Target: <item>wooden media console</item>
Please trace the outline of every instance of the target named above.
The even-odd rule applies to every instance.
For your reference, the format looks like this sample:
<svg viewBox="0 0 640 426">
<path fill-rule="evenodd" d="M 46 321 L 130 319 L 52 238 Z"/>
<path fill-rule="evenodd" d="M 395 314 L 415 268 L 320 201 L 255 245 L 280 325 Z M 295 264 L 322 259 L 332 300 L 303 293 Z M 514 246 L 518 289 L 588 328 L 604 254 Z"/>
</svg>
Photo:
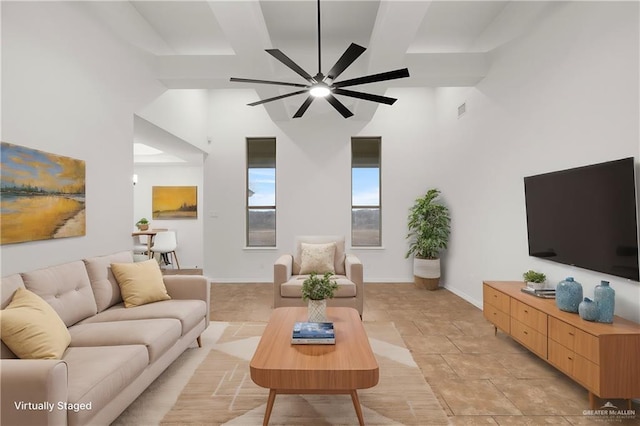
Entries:
<svg viewBox="0 0 640 426">
<path fill-rule="evenodd" d="M 543 299 L 522 292 L 521 288 L 525 286 L 525 282 L 509 281 L 483 281 L 483 316 L 494 325 L 496 332 L 500 329 L 537 355 L 587 389 L 591 409 L 596 408 L 596 397 L 603 399 L 627 399 L 630 407 L 632 398 L 640 398 L 640 324 L 615 316 L 613 324 L 608 324 L 585 321 L 577 314 L 562 311 L 556 307 L 555 299 Z"/>
</svg>

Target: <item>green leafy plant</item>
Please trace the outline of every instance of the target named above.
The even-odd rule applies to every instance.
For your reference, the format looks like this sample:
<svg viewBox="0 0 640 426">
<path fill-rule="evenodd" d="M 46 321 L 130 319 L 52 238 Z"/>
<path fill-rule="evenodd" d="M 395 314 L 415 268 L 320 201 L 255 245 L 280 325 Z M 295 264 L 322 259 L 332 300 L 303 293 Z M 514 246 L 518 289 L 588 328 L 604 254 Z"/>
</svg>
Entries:
<svg viewBox="0 0 640 426">
<path fill-rule="evenodd" d="M 313 300 L 322 300 L 330 298 L 333 298 L 334 293 L 338 286 L 336 281 L 330 279 L 333 275 L 330 271 L 321 276 L 314 272 L 312 272 L 308 278 L 303 281 L 302 288 L 302 297 L 304 301 Z"/>
<path fill-rule="evenodd" d="M 411 208 L 408 217 L 408 226 L 409 232 L 406 238 L 411 240 L 409 245 L 409 249 L 405 257 L 407 258 L 412 255 L 418 258 L 425 259 L 437 259 L 441 250 L 446 249 L 448 243 L 450 232 L 450 214 L 448 208 L 436 200 L 440 193 L 439 189 L 430 189 L 425 195 L 416 199 L 414 204 Z"/>
<path fill-rule="evenodd" d="M 524 281 L 529 282 L 538 283 L 542 283 L 546 280 L 546 276 L 544 273 L 533 271 L 535 270 L 530 270 L 522 274 L 523 275 Z"/>
<path fill-rule="evenodd" d="M 148 225 L 149 223 L 148 219 L 144 218 L 141 218 L 136 224 L 136 226 L 143 225 Z"/>
</svg>

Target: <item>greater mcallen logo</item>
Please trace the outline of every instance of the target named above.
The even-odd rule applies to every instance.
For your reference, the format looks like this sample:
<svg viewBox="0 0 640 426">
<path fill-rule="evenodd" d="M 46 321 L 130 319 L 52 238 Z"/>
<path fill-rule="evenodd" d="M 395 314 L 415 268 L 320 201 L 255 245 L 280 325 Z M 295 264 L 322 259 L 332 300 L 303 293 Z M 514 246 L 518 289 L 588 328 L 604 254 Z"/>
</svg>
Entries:
<svg viewBox="0 0 640 426">
<path fill-rule="evenodd" d="M 584 410 L 583 415 L 587 416 L 591 416 L 600 417 L 604 420 L 610 421 L 613 420 L 627 420 L 636 418 L 636 411 L 631 409 L 627 410 L 623 410 L 614 405 L 608 400 L 603 406 L 596 410 Z"/>
</svg>

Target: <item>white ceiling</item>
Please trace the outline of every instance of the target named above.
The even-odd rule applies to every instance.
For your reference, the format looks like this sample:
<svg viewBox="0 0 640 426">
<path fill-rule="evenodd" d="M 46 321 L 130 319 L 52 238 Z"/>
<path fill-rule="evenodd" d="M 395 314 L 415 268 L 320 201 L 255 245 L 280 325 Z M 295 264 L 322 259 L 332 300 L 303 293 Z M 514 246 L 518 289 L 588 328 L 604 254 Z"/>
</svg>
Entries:
<svg viewBox="0 0 640 426">
<path fill-rule="evenodd" d="M 263 49 L 278 48 L 313 76 L 318 72 L 316 0 L 211 0 L 207 1 L 173 1 L 87 2 L 86 6 L 120 38 L 153 57 L 158 79 L 170 89 L 192 89 L 251 88 L 256 90 L 256 100 L 292 92 L 298 88 L 229 82 L 229 77 L 236 77 L 306 83 L 301 77 L 266 53 Z M 507 1 L 341 0 L 321 0 L 322 70 L 325 74 L 352 41 L 368 49 L 337 80 L 345 79 L 408 67 L 412 77 L 353 87 L 353 90 L 382 94 L 390 87 L 439 86 L 473 86 L 483 78 L 490 64 L 488 52 L 521 35 L 534 25 L 552 6 L 552 2 Z M 288 120 L 303 101 L 305 94 L 264 104 L 273 120 Z M 357 113 L 353 119 L 369 120 L 379 104 L 340 96 L 340 100 Z M 324 102 L 314 102 L 305 116 L 333 110 Z"/>
<path fill-rule="evenodd" d="M 133 161 L 137 165 L 202 165 L 204 159 L 205 153 L 199 149 L 187 142 L 162 129 L 150 122 L 136 115 L 134 121 Z"/>
</svg>

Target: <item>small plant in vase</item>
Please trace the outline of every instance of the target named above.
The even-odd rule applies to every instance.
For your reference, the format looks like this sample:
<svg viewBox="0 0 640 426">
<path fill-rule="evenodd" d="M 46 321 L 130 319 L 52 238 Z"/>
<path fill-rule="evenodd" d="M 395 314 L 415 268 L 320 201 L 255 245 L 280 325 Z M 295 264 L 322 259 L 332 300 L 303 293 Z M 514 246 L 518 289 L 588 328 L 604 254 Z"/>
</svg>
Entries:
<svg viewBox="0 0 640 426">
<path fill-rule="evenodd" d="M 135 224 L 140 231 L 142 231 L 147 230 L 149 226 L 149 222 L 148 219 L 144 218 L 142 218 Z"/>
<path fill-rule="evenodd" d="M 546 275 L 543 273 L 534 271 L 533 269 L 523 273 L 523 278 L 526 283 L 528 287 L 535 289 L 539 289 L 543 288 L 546 280 Z"/>
<path fill-rule="evenodd" d="M 333 298 L 335 292 L 338 288 L 336 281 L 330 279 L 333 275 L 330 271 L 321 276 L 313 271 L 308 278 L 303 281 L 302 288 L 302 297 L 304 301 L 308 301 L 309 317 L 308 322 L 322 322 L 326 321 L 326 299 Z"/>
</svg>

